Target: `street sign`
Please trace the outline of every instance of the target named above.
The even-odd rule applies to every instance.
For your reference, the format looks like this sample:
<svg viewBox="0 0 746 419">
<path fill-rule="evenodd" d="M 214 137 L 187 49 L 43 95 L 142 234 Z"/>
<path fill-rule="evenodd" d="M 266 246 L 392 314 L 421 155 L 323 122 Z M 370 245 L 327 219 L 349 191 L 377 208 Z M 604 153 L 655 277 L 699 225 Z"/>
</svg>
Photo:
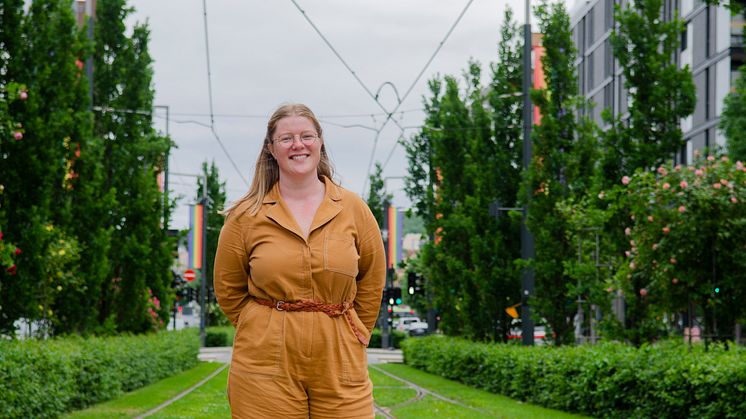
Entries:
<svg viewBox="0 0 746 419">
<path fill-rule="evenodd" d="M 191 269 L 188 269 L 184 272 L 183 277 L 186 281 L 191 282 L 196 279 L 196 275 L 195 271 Z"/>
</svg>

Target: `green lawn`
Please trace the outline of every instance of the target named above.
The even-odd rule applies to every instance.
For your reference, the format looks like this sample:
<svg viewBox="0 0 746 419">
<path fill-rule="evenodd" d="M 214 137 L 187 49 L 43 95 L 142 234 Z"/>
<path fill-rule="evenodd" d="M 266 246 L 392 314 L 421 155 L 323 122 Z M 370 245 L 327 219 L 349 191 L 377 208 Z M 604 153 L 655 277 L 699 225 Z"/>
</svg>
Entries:
<svg viewBox="0 0 746 419">
<path fill-rule="evenodd" d="M 377 405 L 386 409 L 398 419 L 431 418 L 435 417 L 476 419 L 481 418 L 578 418 L 583 417 L 524 403 L 470 387 L 423 372 L 402 364 L 380 364 L 370 367 L 370 376 L 374 386 L 374 398 Z M 85 410 L 72 413 L 66 418 L 130 418 L 145 413 L 189 388 L 221 367 L 220 363 L 201 363 L 193 369 L 130 393 L 115 400 L 97 405 Z M 230 419 L 230 413 L 226 392 L 228 369 L 225 369 L 199 388 L 156 413 L 151 418 L 179 418 Z M 378 368 L 454 401 L 455 404 L 427 394 L 417 401 L 417 391 L 401 381 L 384 374 Z"/>
<path fill-rule="evenodd" d="M 454 418 L 540 418 L 582 418 L 583 416 L 571 414 L 525 403 L 502 396 L 480 390 L 424 372 L 402 364 L 383 364 L 375 366 L 442 396 L 460 403 L 466 407 L 460 406 L 441 400 L 430 395 L 426 395 L 421 401 L 393 408 L 390 412 L 399 419 L 407 419 L 441 417 Z M 393 405 L 387 405 L 382 403 L 378 404 L 388 407 Z"/>
</svg>

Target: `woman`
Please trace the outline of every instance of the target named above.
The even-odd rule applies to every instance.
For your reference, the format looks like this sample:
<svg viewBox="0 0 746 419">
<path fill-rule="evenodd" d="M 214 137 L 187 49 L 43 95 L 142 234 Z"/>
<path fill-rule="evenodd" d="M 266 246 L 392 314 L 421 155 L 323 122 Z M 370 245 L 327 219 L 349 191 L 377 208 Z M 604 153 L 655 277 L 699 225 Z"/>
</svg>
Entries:
<svg viewBox="0 0 746 419">
<path fill-rule="evenodd" d="M 221 232 L 215 261 L 214 286 L 218 303 L 236 328 L 228 386 L 229 401 L 234 418 L 348 418 L 373 417 L 372 387 L 367 372 L 366 346 L 379 311 L 385 278 L 385 267 L 383 243 L 375 218 L 365 203 L 356 195 L 332 182 L 333 170 L 326 151 L 321 126 L 309 108 L 300 104 L 289 104 L 278 108 L 270 118 L 250 191 L 225 211 L 226 219 Z"/>
</svg>

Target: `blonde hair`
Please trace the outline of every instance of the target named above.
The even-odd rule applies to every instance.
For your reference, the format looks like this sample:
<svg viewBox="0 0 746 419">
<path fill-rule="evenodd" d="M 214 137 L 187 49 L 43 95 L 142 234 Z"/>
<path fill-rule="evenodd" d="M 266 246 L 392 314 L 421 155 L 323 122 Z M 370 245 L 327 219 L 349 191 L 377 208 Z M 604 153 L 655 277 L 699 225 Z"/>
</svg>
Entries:
<svg viewBox="0 0 746 419">
<path fill-rule="evenodd" d="M 230 207 L 220 213 L 228 218 L 239 206 L 244 206 L 246 211 L 253 215 L 258 212 L 264 199 L 279 179 L 279 167 L 277 162 L 269 151 L 269 146 L 272 142 L 273 135 L 279 121 L 284 118 L 292 116 L 305 117 L 312 122 L 322 143 L 319 163 L 317 167 L 317 174 L 320 180 L 324 175 L 331 180 L 334 173 L 334 169 L 328 156 L 323 139 L 322 129 L 318 120 L 311 110 L 305 105 L 296 103 L 281 105 L 272 115 L 267 124 L 267 128 L 261 151 L 256 161 L 255 172 L 250 189 L 243 197 L 231 203 Z"/>
</svg>

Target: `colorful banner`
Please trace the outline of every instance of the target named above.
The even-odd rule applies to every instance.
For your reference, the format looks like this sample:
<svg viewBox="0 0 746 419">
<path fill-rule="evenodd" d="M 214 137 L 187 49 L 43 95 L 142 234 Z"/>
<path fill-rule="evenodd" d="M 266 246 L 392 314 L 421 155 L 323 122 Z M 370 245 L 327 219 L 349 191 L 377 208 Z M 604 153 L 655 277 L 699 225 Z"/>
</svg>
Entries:
<svg viewBox="0 0 746 419">
<path fill-rule="evenodd" d="M 398 263 L 402 260 L 402 230 L 404 213 L 393 206 L 389 206 L 387 209 L 387 219 L 388 223 L 387 227 L 388 231 L 388 250 L 387 254 L 388 258 L 387 265 L 388 268 L 395 268 Z"/>
<path fill-rule="evenodd" d="M 202 269 L 202 260 L 204 240 L 203 239 L 203 205 L 199 204 L 190 205 L 190 229 L 188 237 L 188 266 L 193 269 Z"/>
</svg>

